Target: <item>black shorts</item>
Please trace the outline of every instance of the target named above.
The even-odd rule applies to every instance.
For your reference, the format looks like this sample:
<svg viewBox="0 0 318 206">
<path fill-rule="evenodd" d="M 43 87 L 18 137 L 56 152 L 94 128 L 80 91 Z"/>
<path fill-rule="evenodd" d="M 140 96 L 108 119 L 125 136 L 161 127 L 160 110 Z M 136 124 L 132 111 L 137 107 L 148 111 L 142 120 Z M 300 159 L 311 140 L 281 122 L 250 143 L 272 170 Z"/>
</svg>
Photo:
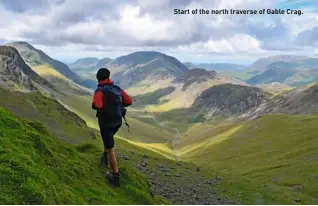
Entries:
<svg viewBox="0 0 318 206">
<path fill-rule="evenodd" d="M 118 131 L 121 126 L 120 124 L 119 126 L 113 127 L 101 127 L 100 130 L 101 136 L 104 144 L 104 148 L 108 149 L 112 149 L 114 146 L 114 136 L 117 131 Z"/>
</svg>

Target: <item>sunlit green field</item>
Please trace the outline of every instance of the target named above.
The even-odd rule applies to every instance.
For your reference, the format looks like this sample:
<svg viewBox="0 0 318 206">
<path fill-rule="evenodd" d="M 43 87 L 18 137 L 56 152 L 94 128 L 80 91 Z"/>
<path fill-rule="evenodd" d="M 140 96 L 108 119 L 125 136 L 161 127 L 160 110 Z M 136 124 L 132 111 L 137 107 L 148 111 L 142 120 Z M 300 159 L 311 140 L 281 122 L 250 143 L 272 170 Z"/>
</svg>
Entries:
<svg viewBox="0 0 318 206">
<path fill-rule="evenodd" d="M 318 116 L 284 115 L 274 114 L 276 115 L 267 115 L 256 120 L 257 121 L 246 122 L 236 125 L 223 125 L 213 129 L 206 126 L 208 125 L 198 125 L 191 128 L 188 132 L 188 139 L 183 140 L 183 144 L 188 146 L 181 148 L 183 159 L 222 172 L 231 174 L 238 177 L 243 177 L 260 182 L 271 187 L 279 188 L 279 192 L 274 195 L 281 199 L 291 200 L 299 198 L 301 203 L 310 204 L 317 203 L 318 193 L 318 185 L 317 181 L 318 175 L 318 139 L 316 135 L 318 132 Z"/>
</svg>

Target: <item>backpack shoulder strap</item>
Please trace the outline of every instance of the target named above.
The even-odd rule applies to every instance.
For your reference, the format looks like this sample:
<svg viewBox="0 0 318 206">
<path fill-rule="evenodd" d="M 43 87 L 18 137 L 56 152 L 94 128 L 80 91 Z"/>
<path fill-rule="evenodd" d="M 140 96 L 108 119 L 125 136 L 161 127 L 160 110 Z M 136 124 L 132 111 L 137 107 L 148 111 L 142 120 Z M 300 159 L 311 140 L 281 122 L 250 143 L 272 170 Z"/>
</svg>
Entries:
<svg viewBox="0 0 318 206">
<path fill-rule="evenodd" d="M 128 128 L 128 133 L 130 130 L 130 126 L 127 121 L 126 118 L 126 113 L 127 109 L 123 107 L 121 108 L 122 110 L 122 116 L 125 122 L 125 124 Z"/>
</svg>

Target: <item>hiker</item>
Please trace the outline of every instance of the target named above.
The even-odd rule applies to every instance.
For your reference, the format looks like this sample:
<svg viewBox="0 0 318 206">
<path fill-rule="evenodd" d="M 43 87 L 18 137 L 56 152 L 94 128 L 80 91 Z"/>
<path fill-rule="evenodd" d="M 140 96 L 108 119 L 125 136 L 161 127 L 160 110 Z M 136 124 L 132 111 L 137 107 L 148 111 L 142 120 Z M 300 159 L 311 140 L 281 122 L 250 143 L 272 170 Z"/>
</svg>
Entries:
<svg viewBox="0 0 318 206">
<path fill-rule="evenodd" d="M 129 107 L 132 103 L 132 98 L 123 90 L 113 82 L 110 78 L 110 71 L 106 68 L 102 68 L 98 70 L 96 77 L 98 81 L 98 87 L 95 91 L 94 96 L 94 100 L 92 104 L 92 108 L 97 111 L 96 117 L 97 116 L 100 129 L 101 136 L 104 144 L 104 151 L 103 155 L 101 159 L 107 166 L 109 162 L 113 173 L 107 173 L 107 178 L 110 183 L 115 186 L 120 186 L 119 176 L 119 172 L 116 158 L 114 148 L 114 134 L 118 131 L 122 124 L 123 111 L 125 111 L 125 107 Z"/>
</svg>

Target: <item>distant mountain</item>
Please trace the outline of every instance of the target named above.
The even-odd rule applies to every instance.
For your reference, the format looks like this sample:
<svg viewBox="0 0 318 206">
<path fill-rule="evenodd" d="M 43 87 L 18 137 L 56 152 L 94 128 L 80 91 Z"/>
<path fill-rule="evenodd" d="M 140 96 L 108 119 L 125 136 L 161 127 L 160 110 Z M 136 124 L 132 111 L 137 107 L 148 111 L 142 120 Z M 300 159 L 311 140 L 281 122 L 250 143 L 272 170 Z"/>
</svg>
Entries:
<svg viewBox="0 0 318 206">
<path fill-rule="evenodd" d="M 52 85 L 47 81 L 40 76 L 29 67 L 24 61 L 17 50 L 15 48 L 7 46 L 0 46 L 0 87 L 10 90 L 21 91 L 25 92 L 38 90 L 40 89 L 54 89 L 53 85 Z"/>
<path fill-rule="evenodd" d="M 246 81 L 251 84 L 265 84 L 275 82 L 275 81 L 293 86 L 297 86 L 306 84 L 310 82 L 316 81 L 316 71 L 313 71 L 318 69 L 318 59 L 308 57 L 304 56 L 284 55 L 280 55 L 276 56 L 271 56 L 259 59 L 249 66 L 242 70 L 215 70 L 221 75 L 229 77 L 234 77 Z"/>
<path fill-rule="evenodd" d="M 8 46 L 12 46 L 18 50 L 21 56 L 27 64 L 33 67 L 44 65 L 48 65 L 67 78 L 83 86 L 90 88 L 94 88 L 96 85 L 95 81 L 90 80 L 86 80 L 78 76 L 70 70 L 68 66 L 61 62 L 53 59 L 46 54 L 42 51 L 35 48 L 31 45 L 26 42 L 13 42 L 8 44 Z"/>
<path fill-rule="evenodd" d="M 247 80 L 247 83 L 252 84 L 266 84 L 274 82 L 278 82 L 283 83 L 297 72 L 296 67 L 298 66 L 293 63 L 281 62 L 276 62 L 267 66 L 265 71 L 262 73 L 258 74 Z"/>
<path fill-rule="evenodd" d="M 189 69 L 197 67 L 196 66 L 194 63 L 190 62 L 183 62 L 183 64 L 189 68 Z"/>
<path fill-rule="evenodd" d="M 305 60 L 296 60 L 293 62 L 284 62 L 278 61 L 271 64 L 266 67 L 263 72 L 255 75 L 246 81 L 251 84 L 268 84 L 273 82 L 277 82 L 288 85 L 293 86 L 298 86 L 307 84 L 318 80 L 318 59 L 307 59 Z"/>
<path fill-rule="evenodd" d="M 107 65 L 114 59 L 108 58 L 102 58 L 104 59 L 100 59 L 97 63 L 95 67 L 97 68 L 95 69 L 104 68 L 102 67 L 107 67 Z"/>
<path fill-rule="evenodd" d="M 249 110 L 257 107 L 264 102 L 268 100 L 271 95 L 265 92 L 258 88 L 254 87 L 238 85 L 230 84 L 220 84 L 212 87 L 203 92 L 195 101 L 191 108 L 195 111 L 198 111 L 202 119 L 226 118 L 233 117 L 243 114 Z"/>
<path fill-rule="evenodd" d="M 186 71 L 180 77 L 160 78 L 147 79 L 140 81 L 140 82 L 129 87 L 129 88 L 126 90 L 136 98 L 149 99 L 152 97 L 155 99 L 152 101 L 144 101 L 141 103 L 147 103 L 150 105 L 143 105 L 147 111 L 160 112 L 171 111 L 175 109 L 188 108 L 192 105 L 197 97 L 203 92 L 213 86 L 223 84 L 230 84 L 247 85 L 246 83 L 238 79 L 225 77 L 218 74 L 216 71 L 199 68 L 195 68 Z M 139 108 L 141 105 L 139 103 Z M 170 88 L 174 88 L 173 90 Z"/>
<path fill-rule="evenodd" d="M 107 65 L 112 72 L 112 78 L 120 85 L 125 88 L 137 83 L 145 79 L 161 79 L 175 77 L 179 77 L 183 75 L 188 69 L 187 67 L 175 58 L 164 54 L 159 52 L 149 51 L 140 51 L 142 52 L 137 52 L 124 56 L 119 57 L 112 61 Z"/>
<path fill-rule="evenodd" d="M 69 63 L 69 68 L 72 70 L 80 69 L 84 69 L 89 68 L 93 66 L 96 66 L 97 62 L 98 64 L 99 59 L 95 58 L 91 58 L 90 57 L 86 58 L 82 58 L 75 61 L 74 63 L 70 64 Z"/>
<path fill-rule="evenodd" d="M 312 69 L 318 70 L 318 58 L 310 58 L 306 59 L 300 59 L 294 62 L 295 64 L 296 62 L 299 66 L 300 67 Z"/>
<path fill-rule="evenodd" d="M 308 85 L 295 88 L 294 89 L 290 88 L 284 92 L 273 94 L 256 87 L 238 85 L 228 84 L 222 84 L 210 87 L 199 95 L 195 100 L 191 107 L 175 110 L 168 111 L 159 115 L 159 119 L 167 119 L 183 122 L 225 121 L 234 121 L 251 120 L 267 114 L 277 113 L 288 114 L 301 114 L 305 115 L 318 113 L 318 83 Z"/>
<path fill-rule="evenodd" d="M 73 63 L 69 65 L 70 69 L 75 72 L 79 74 L 85 75 L 89 74 L 94 73 L 100 68 L 107 67 L 108 63 L 112 61 L 112 59 L 108 58 L 99 59 L 95 58 L 82 58 L 84 59 L 79 59 Z"/>
<path fill-rule="evenodd" d="M 285 55 L 279 55 L 277 56 L 273 56 L 262 58 L 261 58 L 248 67 L 248 71 L 255 72 L 261 72 L 265 71 L 270 64 L 277 62 L 281 62 L 292 63 L 298 61 L 307 60 L 311 58 L 304 56 Z"/>
<path fill-rule="evenodd" d="M 228 70 L 232 70 L 236 71 L 237 70 L 241 70 L 245 68 L 246 68 L 246 66 L 237 64 L 223 63 L 201 63 L 197 64 L 189 62 L 185 62 L 184 64 L 190 69 L 195 68 L 203 68 L 208 70 L 223 71 Z"/>
<path fill-rule="evenodd" d="M 238 117 L 255 108 L 256 109 L 262 104 L 268 101 L 273 95 L 259 88 L 248 86 L 229 83 L 224 83 L 222 84 L 212 85 L 197 96 L 190 107 L 186 108 L 182 108 L 175 110 L 171 110 L 163 113 L 159 115 L 159 119 L 172 119 L 179 122 L 191 122 L 220 121 L 236 121 Z"/>
<path fill-rule="evenodd" d="M 277 96 L 262 104 L 257 108 L 251 110 L 240 117 L 246 119 L 252 119 L 268 113 L 273 113 L 296 114 L 310 114 L 318 112 L 318 84 L 312 84 L 296 88 Z"/>
<path fill-rule="evenodd" d="M 208 71 L 204 69 L 198 68 L 193 68 L 195 69 L 191 69 L 186 72 L 181 76 L 175 79 L 177 80 L 173 81 L 177 83 L 180 82 L 184 83 L 183 89 L 184 91 L 187 87 L 188 86 L 194 83 L 199 83 L 210 80 L 215 78 L 217 74 L 217 72 L 213 71 Z"/>
</svg>

